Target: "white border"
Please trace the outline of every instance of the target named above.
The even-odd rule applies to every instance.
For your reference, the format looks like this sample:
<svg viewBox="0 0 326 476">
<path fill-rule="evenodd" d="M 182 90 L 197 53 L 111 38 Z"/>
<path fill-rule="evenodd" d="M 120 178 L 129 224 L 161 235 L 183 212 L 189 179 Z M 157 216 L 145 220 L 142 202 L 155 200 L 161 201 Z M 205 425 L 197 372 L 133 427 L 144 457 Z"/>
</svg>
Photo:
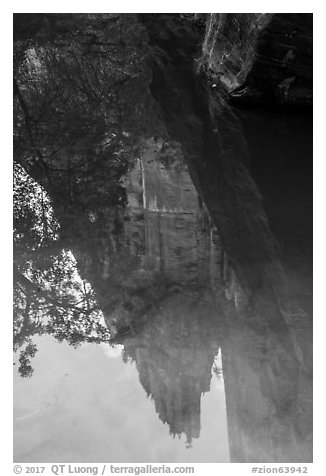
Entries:
<svg viewBox="0 0 326 476">
<path fill-rule="evenodd" d="M 243 2 L 193 1 L 165 1 L 160 3 L 139 1 L 111 2 L 107 1 L 77 2 L 58 0 L 54 2 L 34 1 L 14 1 L 2 8 L 1 43 L 1 119 L 1 200 L 0 198 L 2 227 L 1 240 L 1 249 L 4 259 L 1 276 L 2 329 L 1 356 L 2 398 L 1 413 L 1 466 L 3 474 L 12 474 L 12 365 L 11 361 L 12 343 L 12 213 L 12 74 L 12 12 L 28 13 L 43 12 L 63 13 L 92 12 L 96 13 L 107 12 L 198 12 L 279 12 L 314 13 L 314 257 L 314 304 L 314 354 L 315 358 L 314 411 L 315 416 L 314 447 L 314 464 L 309 466 L 309 474 L 325 474 L 325 450 L 324 446 L 325 388 L 325 358 L 322 351 L 324 346 L 325 322 L 323 295 L 325 294 L 325 207 L 325 163 L 326 159 L 325 148 L 325 84 L 325 33 L 326 29 L 325 2 L 319 1 L 284 1 L 276 0 L 272 2 L 250 1 Z M 250 474 L 250 465 L 243 464 L 231 465 L 204 465 L 200 464 L 195 474 L 216 474 L 216 470 L 223 474 Z"/>
</svg>

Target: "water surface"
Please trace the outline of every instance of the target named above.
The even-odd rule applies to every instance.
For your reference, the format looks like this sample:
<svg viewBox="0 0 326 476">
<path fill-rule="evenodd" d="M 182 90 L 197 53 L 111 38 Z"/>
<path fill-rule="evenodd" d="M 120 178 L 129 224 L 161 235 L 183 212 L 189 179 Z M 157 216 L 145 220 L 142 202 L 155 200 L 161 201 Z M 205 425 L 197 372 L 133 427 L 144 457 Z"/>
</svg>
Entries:
<svg viewBox="0 0 326 476">
<path fill-rule="evenodd" d="M 185 434 L 173 439 L 170 434 L 168 424 L 163 424 L 156 414 L 154 403 L 146 394 L 140 383 L 136 367 L 133 363 L 124 364 L 121 357 L 122 348 L 105 345 L 84 344 L 76 350 L 64 342 L 59 344 L 50 336 L 43 336 L 35 340 L 40 351 L 34 361 L 35 371 L 32 379 L 23 379 L 15 373 L 14 425 L 15 437 L 15 447 L 14 460 L 22 462 L 159 462 L 224 462 L 229 460 L 223 380 L 213 373 L 209 392 L 201 398 L 201 410 L 202 430 L 200 439 L 196 440 L 192 448 L 187 448 Z"/>
<path fill-rule="evenodd" d="M 67 178 L 49 193 L 17 168 L 18 190 L 29 187 L 19 207 L 30 212 L 20 215 L 15 251 L 14 390 L 14 459 L 18 462 L 305 462 L 311 461 L 311 359 L 303 338 L 310 326 L 309 317 L 293 302 L 286 312 L 296 317 L 291 327 L 268 326 L 274 311 L 263 290 L 257 290 L 257 303 L 248 319 L 248 300 L 232 266 L 235 261 L 222 245 L 219 231 L 197 190 L 206 184 L 200 181 L 195 187 L 185 160 L 171 147 L 169 154 L 163 153 L 163 142 L 151 139 L 145 143 L 140 155 L 111 189 L 108 185 L 105 167 L 94 175 Z M 62 194 L 73 182 L 75 195 L 71 202 L 62 201 Z M 211 193 L 212 182 L 207 178 L 210 207 L 216 199 Z M 261 262 L 254 265 L 261 270 Z M 79 185 L 85 179 L 88 185 Z"/>
</svg>

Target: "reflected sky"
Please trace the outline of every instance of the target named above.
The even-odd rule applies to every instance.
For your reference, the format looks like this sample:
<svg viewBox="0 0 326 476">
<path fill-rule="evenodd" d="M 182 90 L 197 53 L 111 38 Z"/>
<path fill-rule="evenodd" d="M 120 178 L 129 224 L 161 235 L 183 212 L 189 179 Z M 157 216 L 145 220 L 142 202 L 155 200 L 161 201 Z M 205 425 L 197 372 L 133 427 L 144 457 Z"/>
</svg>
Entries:
<svg viewBox="0 0 326 476">
<path fill-rule="evenodd" d="M 121 356 L 122 346 L 111 347 L 107 344 L 84 344 L 76 350 L 65 342 L 59 343 L 50 336 L 43 336 L 35 339 L 40 352 L 34 358 L 35 371 L 31 379 L 23 379 L 14 371 L 14 425 L 15 443 L 14 460 L 22 462 L 162 462 L 228 462 L 229 458 L 223 378 L 212 371 L 211 390 L 201 398 L 201 419 L 202 425 L 201 436 L 193 443 L 192 448 L 186 448 L 185 436 L 172 438 L 167 424 L 163 424 L 156 414 L 153 401 L 147 397 L 141 385 L 135 363 L 123 363 Z M 222 363 L 218 360 L 217 367 Z"/>
</svg>

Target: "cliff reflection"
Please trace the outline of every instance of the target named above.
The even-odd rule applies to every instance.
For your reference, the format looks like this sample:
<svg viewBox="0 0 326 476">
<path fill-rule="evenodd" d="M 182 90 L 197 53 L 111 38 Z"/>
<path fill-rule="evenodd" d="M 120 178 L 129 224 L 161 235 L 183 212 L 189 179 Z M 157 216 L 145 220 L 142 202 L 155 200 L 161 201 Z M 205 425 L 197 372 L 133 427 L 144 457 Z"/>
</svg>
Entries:
<svg viewBox="0 0 326 476">
<path fill-rule="evenodd" d="M 231 461 L 238 462 L 312 462 L 312 377 L 297 360 L 296 354 L 293 350 L 293 340 L 290 334 L 283 334 L 271 332 L 258 333 L 247 325 L 231 319 L 221 344 L 223 356 L 223 364 Z"/>
<path fill-rule="evenodd" d="M 242 316 L 241 308 L 242 293 L 227 263 L 227 259 L 216 232 L 189 179 L 188 172 L 163 167 L 159 161 L 153 162 L 153 144 L 143 153 L 141 186 L 146 191 L 143 203 L 144 213 L 144 243 L 142 260 L 142 279 L 150 274 L 157 287 L 152 289 L 151 301 L 146 294 L 146 307 L 143 302 L 144 294 L 140 293 L 130 306 L 105 318 L 112 333 L 116 332 L 114 341 L 123 344 L 125 358 L 135 361 L 143 387 L 153 400 L 160 419 L 169 425 L 172 435 L 186 434 L 188 444 L 200 435 L 200 402 L 202 394 L 209 391 L 212 364 L 218 349 L 222 350 L 231 462 L 311 462 L 312 432 L 312 382 L 309 358 L 303 351 L 299 337 L 307 324 L 306 316 L 292 303 L 296 321 L 289 327 L 268 327 L 272 308 L 260 306 L 256 311 L 261 313 L 260 322 L 248 320 L 247 312 Z M 133 227 L 131 219 L 128 223 L 129 231 Z M 135 193 L 135 188 L 128 189 Z"/>
<path fill-rule="evenodd" d="M 193 293 L 189 290 L 172 294 L 151 311 L 139 329 L 114 340 L 124 345 L 124 359 L 135 361 L 141 384 L 154 403 L 156 411 L 161 421 L 168 424 L 172 435 L 185 434 L 189 445 L 194 438 L 200 438 L 200 404 L 202 395 L 210 390 L 211 377 L 214 358 L 220 346 L 222 353 L 230 452 L 231 462 L 311 462 L 312 431 L 311 410 L 312 403 L 311 392 L 312 378 L 297 360 L 290 335 L 281 335 L 277 333 L 257 332 L 226 309 L 218 308 L 211 293 Z"/>
<path fill-rule="evenodd" d="M 169 425 L 170 433 L 174 436 L 186 435 L 187 444 L 190 445 L 193 438 L 199 438 L 201 429 L 200 418 L 201 395 L 210 391 L 211 371 L 214 358 L 218 351 L 218 336 L 215 315 L 209 302 L 202 303 L 198 297 L 190 293 L 176 293 L 164 301 L 157 312 L 148 321 L 137 334 L 128 336 L 120 340 L 124 347 L 124 359 L 135 361 L 139 374 L 139 379 L 148 396 L 152 398 L 155 405 L 155 409 L 160 419 Z"/>
<path fill-rule="evenodd" d="M 278 331 L 267 326 L 262 307 L 261 324 L 242 319 L 241 306 L 242 294 L 221 244 L 218 233 L 192 183 L 187 169 L 176 150 L 169 150 L 173 160 L 167 161 L 162 142 L 148 141 L 144 146 L 141 157 L 121 179 L 124 200 L 108 203 L 104 200 L 93 209 L 78 207 L 79 215 L 73 215 L 79 191 L 70 206 L 63 209 L 59 194 L 51 196 L 54 215 L 62 227 L 51 226 L 44 218 L 48 214 L 34 212 L 34 234 L 28 233 L 28 227 L 20 227 L 15 246 L 17 310 L 15 324 L 15 345 L 18 350 L 24 341 L 25 351 L 21 360 L 23 372 L 30 376 L 32 372 L 29 360 L 37 352 L 31 341 L 32 334 L 48 332 L 75 345 L 81 342 L 99 342 L 110 339 L 111 343 L 124 344 L 124 361 L 135 361 L 142 387 L 152 399 L 159 418 L 168 425 L 172 436 L 185 435 L 188 447 L 201 434 L 200 411 L 202 394 L 209 392 L 215 355 L 222 350 L 231 462 L 311 462 L 311 379 L 308 364 L 297 339 L 300 326 Z M 26 219 L 26 215 L 17 219 L 20 226 Z M 37 225 L 39 217 L 43 217 L 43 225 Z M 44 230 L 48 231 L 44 245 Z"/>
</svg>

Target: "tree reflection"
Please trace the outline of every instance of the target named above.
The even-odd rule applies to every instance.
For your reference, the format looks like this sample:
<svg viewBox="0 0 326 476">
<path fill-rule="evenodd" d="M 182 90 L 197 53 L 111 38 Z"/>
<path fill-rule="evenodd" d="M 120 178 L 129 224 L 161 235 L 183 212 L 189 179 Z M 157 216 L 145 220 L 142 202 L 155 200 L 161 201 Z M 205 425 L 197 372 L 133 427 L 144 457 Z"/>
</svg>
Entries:
<svg viewBox="0 0 326 476">
<path fill-rule="evenodd" d="M 75 347 L 84 342 L 100 342 L 109 340 L 108 331 L 102 320 L 102 315 L 95 299 L 93 290 L 88 282 L 80 278 L 76 265 L 76 260 L 70 251 L 64 249 L 58 235 L 60 227 L 54 215 L 50 200 L 45 191 L 18 166 L 15 166 L 14 211 L 14 351 L 21 349 L 19 360 L 20 364 L 19 371 L 22 376 L 31 376 L 33 371 L 30 361 L 38 350 L 32 340 L 33 335 L 51 334 L 59 341 L 66 340 Z"/>
<path fill-rule="evenodd" d="M 86 271 L 100 262 L 104 277 L 117 257 L 117 247 L 125 247 L 118 238 L 121 234 L 121 213 L 126 203 L 125 189 L 122 185 L 121 178 L 137 156 L 138 135 L 150 125 L 153 131 L 148 105 L 143 99 L 146 89 L 143 43 L 141 39 L 141 30 L 134 15 L 121 16 L 112 14 L 93 15 L 17 14 L 14 18 L 14 180 L 14 305 L 15 309 L 14 330 L 14 349 L 22 348 L 20 371 L 24 375 L 31 375 L 30 359 L 36 353 L 30 339 L 34 334 L 50 333 L 60 340 L 65 339 L 75 347 L 82 342 L 100 342 L 109 338 L 98 304 L 88 280 L 80 277 L 79 271 Z M 79 264 L 78 271 L 75 256 Z"/>
<path fill-rule="evenodd" d="M 59 341 L 65 340 L 75 348 L 84 342 L 92 342 L 97 343 L 110 340 L 108 330 L 103 321 L 101 312 L 97 304 L 92 290 L 88 283 L 76 276 L 76 263 L 69 253 L 64 251 L 57 257 L 53 257 L 52 265 L 40 272 L 30 260 L 27 272 L 31 277 L 27 277 L 17 269 L 14 270 L 14 350 L 25 347 L 21 354 L 19 371 L 24 376 L 30 376 L 32 372 L 30 368 L 29 357 L 34 357 L 36 350 L 31 338 L 33 335 L 51 334 Z"/>
<path fill-rule="evenodd" d="M 53 170 L 74 176 L 82 165 L 90 167 L 94 170 L 97 163 L 109 158 L 121 148 L 121 141 L 125 144 L 135 142 L 135 134 L 147 123 L 142 106 L 144 91 L 144 73 L 141 60 L 144 53 L 139 38 L 140 33 L 136 26 L 134 17 L 130 16 L 128 22 L 114 15 L 77 15 L 70 24 L 65 33 L 57 35 L 49 42 L 46 35 L 32 35 L 26 38 L 20 38 L 15 42 L 14 61 L 14 100 L 15 132 L 14 136 L 15 160 L 27 167 L 31 174 L 43 175 L 46 180 L 52 183 L 54 178 L 49 175 Z M 47 16 L 34 17 L 31 15 L 38 27 L 42 28 Z M 127 35 L 129 44 L 122 42 L 121 35 Z M 138 107 L 135 111 L 136 96 Z"/>
</svg>

